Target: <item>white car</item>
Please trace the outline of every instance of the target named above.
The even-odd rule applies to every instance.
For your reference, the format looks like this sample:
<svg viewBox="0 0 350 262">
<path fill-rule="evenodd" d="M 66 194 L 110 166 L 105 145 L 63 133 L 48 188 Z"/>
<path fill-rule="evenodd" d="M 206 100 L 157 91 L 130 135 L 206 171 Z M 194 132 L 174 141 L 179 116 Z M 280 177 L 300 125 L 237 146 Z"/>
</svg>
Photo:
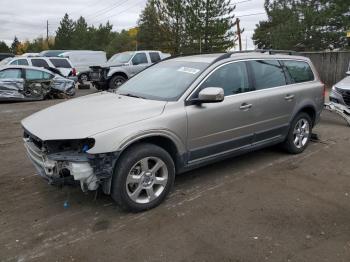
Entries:
<svg viewBox="0 0 350 262">
<path fill-rule="evenodd" d="M 74 68 L 76 68 L 78 80 L 81 82 L 89 81 L 89 72 L 91 71 L 90 66 L 96 66 L 101 65 L 106 63 L 107 61 L 106 53 L 102 51 L 92 51 L 79 50 L 75 51 L 71 51 L 65 52 L 60 54 L 59 57 L 63 57 L 69 59 L 72 64 L 73 64 Z"/>
<path fill-rule="evenodd" d="M 43 68 L 48 69 L 56 68 L 62 76 L 67 77 L 73 77 L 73 79 L 76 75 L 76 69 L 73 67 L 71 62 L 67 58 L 53 57 L 25 57 L 20 56 L 9 59 L 5 59 L 7 60 L 1 64 L 6 65 L 13 65 L 30 66 L 39 67 Z"/>
<path fill-rule="evenodd" d="M 350 64 L 349 62 L 349 67 L 347 72 L 346 73 L 346 77 L 337 83 L 333 86 L 329 96 L 330 101 L 348 107 L 346 108 L 350 108 Z"/>
</svg>

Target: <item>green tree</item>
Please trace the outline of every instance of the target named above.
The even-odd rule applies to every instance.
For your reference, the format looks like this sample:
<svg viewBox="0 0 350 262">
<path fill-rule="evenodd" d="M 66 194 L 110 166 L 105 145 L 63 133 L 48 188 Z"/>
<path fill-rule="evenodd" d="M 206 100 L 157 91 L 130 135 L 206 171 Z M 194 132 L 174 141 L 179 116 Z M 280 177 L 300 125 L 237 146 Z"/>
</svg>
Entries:
<svg viewBox="0 0 350 262">
<path fill-rule="evenodd" d="M 107 54 L 108 58 L 117 53 L 134 50 L 136 49 L 136 47 L 134 43 L 135 38 L 129 34 L 129 32 L 123 29 L 120 33 L 116 32 L 112 32 L 112 39 L 106 49 Z"/>
<path fill-rule="evenodd" d="M 72 49 L 81 50 L 85 49 L 87 48 L 87 44 L 89 41 L 88 29 L 88 25 L 85 19 L 81 16 L 74 24 L 75 25 L 74 28 L 73 32 L 71 36 L 72 40 L 71 43 Z"/>
<path fill-rule="evenodd" d="M 151 0 L 147 2 L 145 9 L 142 12 L 139 19 L 138 24 L 139 31 L 137 35 L 138 47 L 140 49 L 162 50 L 167 51 L 168 41 L 169 32 L 166 31 L 166 27 L 162 26 L 160 17 L 157 8 L 156 4 L 154 0 Z"/>
<path fill-rule="evenodd" d="M 161 21 L 162 26 L 164 27 L 163 36 L 166 40 L 167 48 L 170 52 L 174 54 L 178 54 L 182 53 L 182 49 L 184 45 L 185 39 L 185 18 L 186 0 L 176 0 L 178 1 L 170 0 L 156 0 L 155 2 L 157 6 L 158 14 Z"/>
<path fill-rule="evenodd" d="M 185 18 L 187 42 L 189 49 L 193 51 L 210 52 L 214 52 L 225 51 L 234 46 L 234 33 L 233 29 L 235 25 L 234 20 L 234 13 L 235 7 L 230 1 L 224 0 L 187 0 L 186 13 Z"/>
<path fill-rule="evenodd" d="M 344 48 L 347 44 L 345 32 L 350 26 L 350 6 L 348 1 L 336 0 L 307 0 L 303 1 L 299 0 L 265 0 L 265 9 L 268 16 L 268 20 L 259 22 L 253 36 L 254 43 L 260 48 L 288 49 L 297 50 L 319 50 L 339 48 Z"/>
<path fill-rule="evenodd" d="M 19 45 L 21 44 L 17 37 L 15 36 L 13 41 L 11 45 L 11 48 L 10 49 L 13 54 L 18 54 Z"/>
<path fill-rule="evenodd" d="M 73 36 L 75 28 L 75 24 L 73 20 L 69 18 L 69 14 L 65 14 L 63 18 L 60 22 L 60 25 L 56 32 L 55 44 L 55 48 L 58 49 L 71 49 L 73 46 Z"/>
<path fill-rule="evenodd" d="M 6 53 L 10 52 L 10 49 L 4 41 L 0 41 L 0 52 Z"/>
</svg>

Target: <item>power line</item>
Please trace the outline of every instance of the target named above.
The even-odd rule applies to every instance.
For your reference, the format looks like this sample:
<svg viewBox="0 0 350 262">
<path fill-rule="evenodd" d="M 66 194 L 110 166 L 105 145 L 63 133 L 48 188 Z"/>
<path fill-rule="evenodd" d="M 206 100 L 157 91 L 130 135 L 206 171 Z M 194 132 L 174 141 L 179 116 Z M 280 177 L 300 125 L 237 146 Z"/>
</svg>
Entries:
<svg viewBox="0 0 350 262">
<path fill-rule="evenodd" d="M 89 18 L 94 19 L 99 16 L 105 14 L 122 5 L 128 1 L 126 0 L 124 1 L 115 3 L 110 6 L 108 6 L 98 11 L 93 13 L 94 14 L 87 15 L 86 18 Z"/>
<path fill-rule="evenodd" d="M 144 1 L 145 0 L 140 0 L 142 1 L 138 1 L 133 5 L 132 5 L 125 9 L 120 12 L 114 14 L 110 16 L 104 18 L 97 21 L 96 22 L 98 23 L 106 20 L 107 18 L 107 20 L 119 14 L 121 14 L 130 9 L 136 6 L 140 3 Z"/>
<path fill-rule="evenodd" d="M 256 13 L 248 14 L 245 15 L 235 16 L 239 18 L 244 17 L 256 15 L 259 15 L 266 14 L 266 12 L 260 12 Z"/>
</svg>

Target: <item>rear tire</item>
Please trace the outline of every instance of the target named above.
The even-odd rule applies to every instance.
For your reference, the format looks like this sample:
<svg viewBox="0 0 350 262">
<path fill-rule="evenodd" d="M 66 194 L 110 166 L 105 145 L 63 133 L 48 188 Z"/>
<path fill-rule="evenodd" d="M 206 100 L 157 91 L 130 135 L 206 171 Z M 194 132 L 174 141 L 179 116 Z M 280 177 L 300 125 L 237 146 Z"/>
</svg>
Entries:
<svg viewBox="0 0 350 262">
<path fill-rule="evenodd" d="M 159 205 L 166 197 L 170 191 L 173 185 L 175 177 L 175 168 L 174 163 L 169 153 L 162 148 L 152 144 L 142 143 L 131 147 L 126 150 L 119 159 L 113 175 L 111 195 L 112 197 L 122 209 L 133 212 L 139 212 L 151 209 Z"/>
<path fill-rule="evenodd" d="M 283 142 L 284 147 L 289 153 L 294 154 L 298 154 L 303 152 L 306 148 L 307 147 L 311 137 L 312 131 L 312 121 L 310 116 L 306 113 L 302 112 L 297 115 L 293 120 L 290 127 L 287 137 L 284 143 Z"/>
</svg>

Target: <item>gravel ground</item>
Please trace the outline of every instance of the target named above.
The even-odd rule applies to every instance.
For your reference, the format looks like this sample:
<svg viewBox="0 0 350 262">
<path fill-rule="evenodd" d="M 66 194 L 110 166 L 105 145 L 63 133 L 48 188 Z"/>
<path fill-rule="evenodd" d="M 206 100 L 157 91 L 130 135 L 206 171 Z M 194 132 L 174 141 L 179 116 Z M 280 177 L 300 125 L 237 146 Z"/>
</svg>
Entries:
<svg viewBox="0 0 350 262">
<path fill-rule="evenodd" d="M 38 102 L 0 104 L 0 193 L 0 261 L 235 261 L 303 261 L 307 262 L 316 261 L 350 261 L 350 171 L 349 167 L 350 129 L 340 118 L 328 112 L 323 112 L 321 122 L 314 131 L 319 135 L 321 141 L 312 143 L 303 154 L 292 156 L 285 153 L 278 148 L 270 148 L 221 162 L 178 176 L 173 191 L 165 203 L 153 210 L 139 214 L 129 214 L 121 211 L 108 196 L 82 193 L 80 189 L 71 187 L 58 188 L 52 186 L 35 174 L 35 169 L 27 158 L 22 144 L 20 120 L 34 112 L 63 101 L 58 99 Z M 78 96 L 93 92 L 93 90 L 78 90 Z M 69 208 L 63 208 L 64 201 L 69 201 Z"/>
</svg>

